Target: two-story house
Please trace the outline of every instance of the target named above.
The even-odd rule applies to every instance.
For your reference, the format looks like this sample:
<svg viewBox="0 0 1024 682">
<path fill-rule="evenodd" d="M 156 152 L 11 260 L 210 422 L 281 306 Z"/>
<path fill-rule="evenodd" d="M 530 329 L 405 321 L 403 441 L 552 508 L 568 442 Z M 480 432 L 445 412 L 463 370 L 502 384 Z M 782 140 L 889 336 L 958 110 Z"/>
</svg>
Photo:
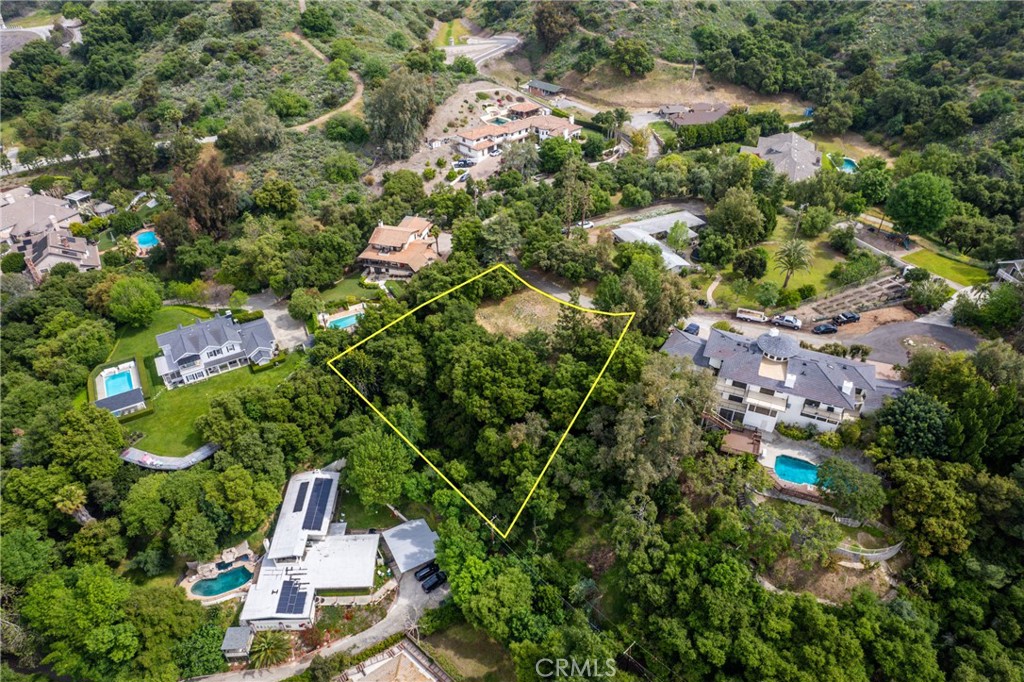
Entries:
<svg viewBox="0 0 1024 682">
<path fill-rule="evenodd" d="M 531 115 L 499 125 L 488 124 L 465 131 L 456 135 L 456 150 L 461 156 L 479 161 L 505 144 L 522 140 L 534 135 L 539 142 L 552 137 L 560 137 L 567 140 L 579 137 L 583 128 L 574 122 L 572 115 L 567 119 L 549 115 Z"/>
<path fill-rule="evenodd" d="M 764 431 L 773 431 L 778 422 L 813 425 L 822 430 L 833 431 L 843 422 L 853 420 L 880 407 L 884 397 L 897 395 L 905 384 L 877 378 L 874 365 L 801 348 L 797 340 L 774 329 L 754 339 L 712 328 L 707 341 L 673 328 L 662 350 L 670 355 L 691 357 L 696 366 L 711 370 L 717 377 L 718 404 L 714 407 L 719 415 L 728 421 Z"/>
<path fill-rule="evenodd" d="M 267 320 L 261 318 L 240 324 L 236 323 L 230 315 L 218 315 L 211 319 L 198 321 L 186 327 L 181 325 L 176 329 L 156 336 L 156 341 L 163 354 L 154 358 L 158 373 L 169 389 L 197 382 L 218 374 L 250 364 L 262 365 L 270 361 L 276 353 L 276 344 L 273 332 Z"/>
<path fill-rule="evenodd" d="M 71 223 L 83 221 L 78 204 L 73 198 L 77 195 L 90 196 L 87 192 L 76 192 L 63 199 L 35 193 L 30 188 L 22 186 L 13 188 L 0 196 L 0 237 L 8 241 L 16 252 L 24 254 L 29 275 L 38 283 L 58 263 L 71 263 L 81 271 L 86 271 L 101 268 L 101 262 L 97 247 L 85 239 L 73 236 L 67 228 Z"/>
<path fill-rule="evenodd" d="M 365 269 L 366 276 L 370 278 L 391 279 L 408 278 L 427 265 L 438 260 L 439 256 L 434 248 L 430 234 L 433 224 L 426 219 L 416 216 L 405 216 L 397 226 L 390 226 L 380 222 L 370 237 L 368 245 L 358 257 L 358 261 Z"/>
</svg>

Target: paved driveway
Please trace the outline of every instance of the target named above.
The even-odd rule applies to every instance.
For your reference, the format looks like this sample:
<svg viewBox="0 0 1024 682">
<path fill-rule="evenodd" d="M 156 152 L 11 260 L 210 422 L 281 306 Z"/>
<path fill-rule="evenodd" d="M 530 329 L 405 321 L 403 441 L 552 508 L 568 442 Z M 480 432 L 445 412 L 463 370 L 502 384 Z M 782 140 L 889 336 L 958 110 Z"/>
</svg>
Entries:
<svg viewBox="0 0 1024 682">
<path fill-rule="evenodd" d="M 952 351 L 967 350 L 974 350 L 979 342 L 979 338 L 964 329 L 912 321 L 884 325 L 852 341 L 869 345 L 873 350 L 870 359 L 891 364 L 905 364 L 907 360 L 907 348 L 902 343 L 905 338 L 916 336 L 925 336 L 933 339 Z"/>
<path fill-rule="evenodd" d="M 305 343 L 309 337 L 304 324 L 291 318 L 288 313 L 286 301 L 278 301 L 272 291 L 268 290 L 251 296 L 245 309 L 263 311 L 264 317 L 270 324 L 279 348 L 290 350 Z"/>
<path fill-rule="evenodd" d="M 364 631 L 338 640 L 315 652 L 326 657 L 342 651 L 353 653 L 361 651 L 393 635 L 404 631 L 421 617 L 426 610 L 437 608 L 450 592 L 447 584 L 429 594 L 425 593 L 410 571 L 400 579 L 398 597 L 384 619 Z M 228 672 L 196 679 L 212 682 L 239 682 L 247 680 L 257 680 L 261 682 L 279 682 L 300 673 L 308 667 L 315 654 L 308 654 L 301 659 L 273 668 Z"/>
</svg>

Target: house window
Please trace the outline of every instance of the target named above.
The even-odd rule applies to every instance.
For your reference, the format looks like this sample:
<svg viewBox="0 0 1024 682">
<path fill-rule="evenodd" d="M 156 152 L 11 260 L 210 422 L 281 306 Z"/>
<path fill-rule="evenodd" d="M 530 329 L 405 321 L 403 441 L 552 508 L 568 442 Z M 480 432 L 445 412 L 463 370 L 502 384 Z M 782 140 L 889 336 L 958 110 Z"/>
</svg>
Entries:
<svg viewBox="0 0 1024 682">
<path fill-rule="evenodd" d="M 762 394 L 770 396 L 774 396 L 775 395 L 775 391 L 771 389 L 765 388 L 759 388 L 759 392 Z"/>
<path fill-rule="evenodd" d="M 743 382 L 736 381 L 732 381 L 732 386 L 739 389 L 745 389 L 747 388 L 747 384 Z"/>
<path fill-rule="evenodd" d="M 218 348 L 219 349 L 215 349 L 211 350 L 208 354 L 208 357 L 211 358 L 219 356 L 223 354 L 223 350 Z"/>
<path fill-rule="evenodd" d="M 235 346 L 234 344 L 230 344 L 226 347 L 226 351 L 228 352 L 232 352 L 235 350 Z"/>
<path fill-rule="evenodd" d="M 728 395 L 726 399 L 732 402 L 742 403 L 744 399 L 740 396 L 734 395 Z"/>
<path fill-rule="evenodd" d="M 818 401 L 807 399 L 804 403 L 805 407 L 813 408 L 815 409 L 820 408 L 820 402 Z"/>
</svg>

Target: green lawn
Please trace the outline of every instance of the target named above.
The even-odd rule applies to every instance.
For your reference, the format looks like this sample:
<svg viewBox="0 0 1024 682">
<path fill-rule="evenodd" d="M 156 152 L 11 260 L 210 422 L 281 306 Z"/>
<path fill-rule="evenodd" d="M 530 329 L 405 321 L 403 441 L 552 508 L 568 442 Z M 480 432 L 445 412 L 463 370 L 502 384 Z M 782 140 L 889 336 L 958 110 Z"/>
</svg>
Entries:
<svg viewBox="0 0 1024 682">
<path fill-rule="evenodd" d="M 924 268 L 930 272 L 965 286 L 971 286 L 989 281 L 990 277 L 987 271 L 969 264 L 934 252 L 926 249 L 922 249 L 901 259 L 916 266 Z"/>
<path fill-rule="evenodd" d="M 360 500 L 357 494 L 353 492 L 346 493 L 342 492 L 339 496 L 336 514 L 338 521 L 343 520 L 350 528 L 363 530 L 371 528 L 384 529 L 397 525 L 400 521 L 384 506 L 367 507 Z"/>
<path fill-rule="evenodd" d="M 27 16 L 19 18 L 6 22 L 9 27 L 14 28 L 33 28 L 47 26 L 52 26 L 54 22 L 60 15 L 59 13 L 48 12 L 43 10 L 39 10 Z"/>
<path fill-rule="evenodd" d="M 358 274 L 340 280 L 331 288 L 321 291 L 321 297 L 325 300 L 333 300 L 342 299 L 352 296 L 362 300 L 375 300 L 379 298 L 382 293 L 380 289 L 365 289 L 359 285 L 360 276 Z"/>
<path fill-rule="evenodd" d="M 184 456 L 203 444 L 194 427 L 195 420 L 206 412 L 212 399 L 218 396 L 236 392 L 252 386 L 277 386 L 303 361 L 305 356 L 299 353 L 292 353 L 281 365 L 266 371 L 254 373 L 247 368 L 239 368 L 211 378 L 199 383 L 169 391 L 165 389 L 156 389 L 154 398 L 149 401 L 155 412 L 125 425 L 131 431 L 139 431 L 145 435 L 135 446 L 159 455 L 172 456 Z"/>
<path fill-rule="evenodd" d="M 664 140 L 668 139 L 669 136 L 675 137 L 675 132 L 671 125 L 665 121 L 659 120 L 649 124 L 649 128 L 660 136 Z"/>
<path fill-rule="evenodd" d="M 467 682 L 487 682 L 514 679 L 515 675 L 511 659 L 507 651 L 485 633 L 464 622 L 423 638 L 433 652 L 440 655 L 448 664 L 460 673 Z"/>
<path fill-rule="evenodd" d="M 790 279 L 789 288 L 795 289 L 807 284 L 814 285 L 819 295 L 835 286 L 827 277 L 836 264 L 844 260 L 843 256 L 830 246 L 826 236 L 822 236 L 810 241 L 812 260 L 810 270 L 795 272 Z M 722 272 L 724 280 L 715 291 L 714 297 L 720 306 L 728 308 L 737 306 L 750 307 L 759 307 L 753 296 L 755 286 L 748 286 L 743 279 L 732 281 L 732 270 L 731 266 Z M 781 287 L 785 279 L 785 275 L 775 269 L 775 254 L 786 240 L 791 238 L 792 231 L 790 221 L 787 217 L 779 215 L 777 228 L 770 239 L 772 243 L 760 244 L 769 254 L 768 272 L 760 282 L 766 281 L 775 283 Z"/>
<path fill-rule="evenodd" d="M 105 230 L 98 235 L 98 250 L 102 252 L 115 246 L 115 240 L 110 230 Z"/>
<path fill-rule="evenodd" d="M 110 361 L 117 361 L 125 359 L 130 359 L 136 355 L 141 355 L 145 358 L 157 354 L 159 350 L 155 340 L 156 335 L 175 329 L 180 324 L 186 326 L 201 318 L 209 318 L 211 314 L 203 309 L 180 306 L 168 306 L 160 309 L 149 326 L 142 329 L 122 328 L 119 334 L 117 343 L 110 357 Z"/>
</svg>

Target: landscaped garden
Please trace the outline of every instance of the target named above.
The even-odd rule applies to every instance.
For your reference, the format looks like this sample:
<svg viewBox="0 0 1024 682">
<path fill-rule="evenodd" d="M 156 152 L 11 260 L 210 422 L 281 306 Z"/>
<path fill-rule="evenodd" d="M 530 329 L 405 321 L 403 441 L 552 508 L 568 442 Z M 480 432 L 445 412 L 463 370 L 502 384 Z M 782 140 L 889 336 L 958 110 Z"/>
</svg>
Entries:
<svg viewBox="0 0 1024 682">
<path fill-rule="evenodd" d="M 321 291 L 321 298 L 325 301 L 333 301 L 342 300 L 350 297 L 354 297 L 362 301 L 378 300 L 383 292 L 378 287 L 370 288 L 365 288 L 360 285 L 360 275 L 356 274 L 344 278 L 335 283 L 331 288 Z"/>
<path fill-rule="evenodd" d="M 934 274 L 965 286 L 971 286 L 989 281 L 990 277 L 987 271 L 963 261 L 953 259 L 925 248 L 901 258 L 906 262 L 925 269 Z"/>
</svg>

